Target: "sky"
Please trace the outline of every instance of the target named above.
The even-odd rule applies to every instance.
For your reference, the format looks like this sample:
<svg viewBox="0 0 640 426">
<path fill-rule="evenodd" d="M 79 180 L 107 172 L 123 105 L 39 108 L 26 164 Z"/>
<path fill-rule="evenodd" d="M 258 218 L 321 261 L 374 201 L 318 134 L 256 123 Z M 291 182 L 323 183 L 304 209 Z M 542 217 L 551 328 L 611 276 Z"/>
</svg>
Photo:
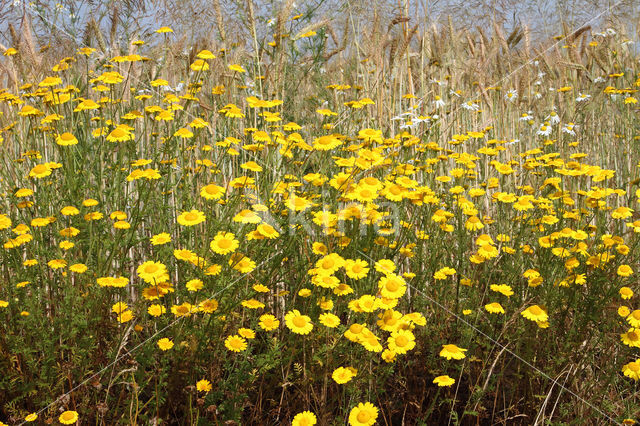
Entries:
<svg viewBox="0 0 640 426">
<path fill-rule="evenodd" d="M 371 20 L 374 9 L 388 18 L 407 14 L 412 24 L 427 25 L 448 25 L 449 15 L 455 27 L 473 29 L 478 27 L 491 30 L 491 23 L 496 20 L 503 25 L 507 33 L 519 25 L 528 25 L 534 40 L 543 40 L 558 34 L 563 20 L 569 28 L 576 29 L 587 23 L 599 31 L 611 26 L 617 30 L 623 22 L 628 28 L 627 35 L 634 40 L 638 39 L 634 26 L 640 16 L 640 2 L 636 0 L 463 0 L 295 0 L 291 14 L 314 15 L 310 22 L 324 18 L 335 23 L 344 22 L 346 11 L 349 7 L 366 22 Z M 26 12 L 32 17 L 36 31 L 44 39 L 51 37 L 61 40 L 71 38 L 81 42 L 89 18 L 93 17 L 100 25 L 105 34 L 109 34 L 113 7 L 118 6 L 119 24 L 116 36 L 124 43 L 135 35 L 146 40 L 153 40 L 153 31 L 161 25 L 169 25 L 180 35 L 186 35 L 191 41 L 203 37 L 217 37 L 216 16 L 212 0 L 30 0 L 0 0 L 0 43 L 8 47 L 13 43 L 8 28 L 9 22 L 19 29 L 22 15 Z M 261 36 L 273 31 L 267 22 L 275 17 L 282 6 L 282 0 L 254 0 L 256 18 Z M 219 0 L 228 28 L 242 28 L 241 22 L 247 19 L 244 0 Z M 236 39 L 246 39 L 248 34 L 237 33 Z M 335 33 L 340 33 L 341 28 L 334 28 Z"/>
</svg>

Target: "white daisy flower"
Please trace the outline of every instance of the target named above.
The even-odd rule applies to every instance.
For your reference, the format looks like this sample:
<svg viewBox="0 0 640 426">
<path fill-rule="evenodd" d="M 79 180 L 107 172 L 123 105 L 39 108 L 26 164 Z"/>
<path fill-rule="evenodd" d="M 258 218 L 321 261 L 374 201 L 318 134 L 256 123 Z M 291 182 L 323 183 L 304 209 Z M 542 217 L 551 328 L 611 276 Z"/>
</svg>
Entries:
<svg viewBox="0 0 640 426">
<path fill-rule="evenodd" d="M 589 100 L 591 97 L 591 95 L 587 94 L 585 94 L 579 93 L 577 98 L 576 99 L 575 98 L 576 102 L 580 102 Z"/>
<path fill-rule="evenodd" d="M 548 123 L 550 122 L 546 122 L 542 124 L 539 129 L 536 133 L 539 136 L 545 136 L 545 137 L 550 135 L 552 131 L 552 126 Z"/>
<path fill-rule="evenodd" d="M 554 109 L 545 119 L 545 121 L 549 122 L 552 125 L 556 124 L 560 122 L 560 118 Z"/>
<path fill-rule="evenodd" d="M 575 126 L 574 123 L 566 123 L 562 128 L 562 132 L 565 133 L 575 136 L 575 132 L 574 130 Z"/>
<path fill-rule="evenodd" d="M 463 108 L 474 112 L 479 110 L 480 108 L 480 106 L 472 101 L 468 101 L 468 102 L 462 104 L 462 106 Z"/>
<path fill-rule="evenodd" d="M 526 113 L 522 113 L 522 114 L 519 119 L 519 121 L 528 121 L 533 119 L 533 116 L 531 115 L 531 111 L 530 111 Z"/>
</svg>

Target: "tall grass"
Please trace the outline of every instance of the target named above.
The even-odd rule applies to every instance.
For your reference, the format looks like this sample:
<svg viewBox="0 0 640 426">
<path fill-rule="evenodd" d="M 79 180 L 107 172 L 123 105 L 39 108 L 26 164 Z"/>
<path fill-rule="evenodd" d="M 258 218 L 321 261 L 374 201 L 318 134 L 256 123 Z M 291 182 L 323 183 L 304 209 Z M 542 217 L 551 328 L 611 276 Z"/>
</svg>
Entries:
<svg viewBox="0 0 640 426">
<path fill-rule="evenodd" d="M 11 425 L 30 420 L 86 423 L 107 424 L 303 424 L 305 416 L 323 424 L 557 423 L 573 424 L 617 422 L 636 417 L 640 315 L 635 302 L 639 223 L 638 216 L 637 58 L 629 51 L 625 32 L 564 26 L 555 39 L 535 44 L 527 27 L 457 30 L 451 20 L 424 30 L 408 17 L 375 14 L 368 26 L 348 8 L 337 20 L 297 14 L 292 1 L 283 3 L 266 38 L 250 1 L 242 15 L 250 40 L 240 45 L 229 44 L 220 5 L 216 22 L 218 38 L 186 40 L 166 27 L 140 43 L 136 37 L 123 46 L 113 42 L 119 24 L 116 18 L 108 36 L 95 23 L 88 25 L 84 46 L 59 46 L 42 51 L 28 24 L 12 32 L 13 46 L 1 46 L 0 145 L 0 230 L 3 242 L 0 285 L 0 418 Z"/>
</svg>

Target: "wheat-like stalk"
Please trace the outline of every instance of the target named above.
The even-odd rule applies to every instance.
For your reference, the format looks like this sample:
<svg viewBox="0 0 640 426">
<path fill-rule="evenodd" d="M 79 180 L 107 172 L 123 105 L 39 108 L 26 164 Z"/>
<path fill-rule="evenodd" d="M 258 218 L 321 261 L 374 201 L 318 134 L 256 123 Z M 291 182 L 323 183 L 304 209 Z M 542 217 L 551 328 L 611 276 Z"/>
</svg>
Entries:
<svg viewBox="0 0 640 426">
<path fill-rule="evenodd" d="M 219 34 L 223 44 L 226 44 L 226 33 L 225 28 L 222 11 L 220 3 L 220 0 L 214 0 L 213 4 L 214 6 L 215 16 Z"/>
</svg>

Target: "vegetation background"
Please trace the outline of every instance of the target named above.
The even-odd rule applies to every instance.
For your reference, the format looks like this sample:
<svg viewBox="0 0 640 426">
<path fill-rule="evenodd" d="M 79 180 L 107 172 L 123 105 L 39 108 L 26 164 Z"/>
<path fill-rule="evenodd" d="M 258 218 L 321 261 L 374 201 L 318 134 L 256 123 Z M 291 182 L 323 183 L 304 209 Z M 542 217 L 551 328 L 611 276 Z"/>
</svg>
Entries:
<svg viewBox="0 0 640 426">
<path fill-rule="evenodd" d="M 640 3 L 633 1 L 377 1 L 115 1 L 29 2 L 0 0 L 1 171 L 0 230 L 3 236 L 0 326 L 0 419 L 18 425 L 31 413 L 39 413 L 39 421 L 56 422 L 63 410 L 78 411 L 81 424 L 285 424 L 303 409 L 314 412 L 320 424 L 345 424 L 357 403 L 369 401 L 379 408 L 379 424 L 583 424 L 630 423 L 640 415 L 638 390 L 640 305 L 634 307 L 639 257 L 637 100 Z M 377 296 L 386 258 L 409 283 L 396 308 L 402 327 L 415 332 L 416 349 L 385 361 L 377 351 L 344 338 L 354 323 L 369 325 L 387 349 L 391 337 L 380 306 L 374 314 L 351 302 Z M 356 294 L 339 295 L 311 282 L 322 248 L 368 263 L 372 271 L 362 282 L 333 270 Z M 362 187 L 370 176 L 382 186 L 405 182 L 397 206 L 391 193 L 375 207 L 364 201 L 354 210 L 348 206 L 360 196 L 327 182 L 346 170 Z M 160 302 L 151 300 L 138 266 L 153 260 L 167 265 L 174 286 Z M 248 223 L 234 220 L 239 212 L 265 206 L 271 215 L 263 220 L 281 231 L 277 241 L 264 241 Z M 234 233 L 248 259 L 210 253 L 210 243 L 218 231 Z M 314 319 L 311 336 L 297 336 L 284 317 L 295 308 Z M 288 157 L 283 129 L 270 127 L 280 120 L 302 125 L 294 156 Z M 258 337 L 238 353 L 224 343 L 242 327 L 254 330 Z M 281 323 L 268 334 L 252 307 L 258 299 Z M 206 225 L 183 225 L 179 215 L 194 209 L 207 214 Z M 342 366 L 359 370 L 353 381 L 343 384 L 332 379 L 332 371 Z M 316 213 L 331 212 L 341 220 L 296 215 L 298 198 Z M 211 183 L 225 188 L 223 202 L 210 202 L 200 191 Z M 469 351 L 459 360 L 442 359 L 443 344 L 455 344 Z M 99 287 L 102 277 L 130 277 L 127 288 Z M 61 165 L 41 180 L 31 173 L 44 160 Z M 319 315 L 333 311 L 342 324 L 336 329 L 321 325 Z M 337 134 L 336 151 L 324 152 L 318 137 Z M 106 140 L 117 128 L 136 134 L 131 142 Z M 531 321 L 522 314 L 535 304 L 550 318 Z M 87 98 L 100 102 L 99 112 L 73 110 Z M 216 295 L 216 313 L 202 311 L 203 295 Z M 206 274 L 201 259 L 224 266 L 222 275 Z M 186 281 L 202 278 L 207 293 L 187 290 Z M 148 242 L 164 231 L 171 235 L 170 247 Z M 51 75 L 62 76 L 66 88 L 42 85 Z M 172 250 L 193 249 L 195 262 L 185 262 Z M 117 70 L 125 79 L 107 84 L 103 72 Z M 57 138 L 68 131 L 78 139 L 71 149 Z M 133 170 L 152 159 L 151 178 Z M 205 48 L 218 57 L 194 67 Z M 456 385 L 438 386 L 434 377 L 454 377 Z M 89 267 L 86 274 L 66 268 L 77 261 Z M 283 102 L 260 108 L 252 97 Z M 157 317 L 147 312 L 157 302 L 167 309 Z M 176 347 L 161 349 L 160 337 L 171 338 Z M 209 379 L 214 389 L 205 392 L 195 383 Z M 457 195 L 478 189 L 470 204 Z M 60 213 L 71 205 L 82 209 L 82 215 Z M 43 230 L 32 220 L 55 217 Z M 350 169 L 356 159 L 376 166 Z M 81 230 L 76 240 L 69 236 L 71 225 Z M 172 27 L 173 33 L 155 33 L 160 26 Z M 40 114 L 22 108 L 34 104 Z M 139 54 L 148 59 L 121 59 Z"/>
</svg>

